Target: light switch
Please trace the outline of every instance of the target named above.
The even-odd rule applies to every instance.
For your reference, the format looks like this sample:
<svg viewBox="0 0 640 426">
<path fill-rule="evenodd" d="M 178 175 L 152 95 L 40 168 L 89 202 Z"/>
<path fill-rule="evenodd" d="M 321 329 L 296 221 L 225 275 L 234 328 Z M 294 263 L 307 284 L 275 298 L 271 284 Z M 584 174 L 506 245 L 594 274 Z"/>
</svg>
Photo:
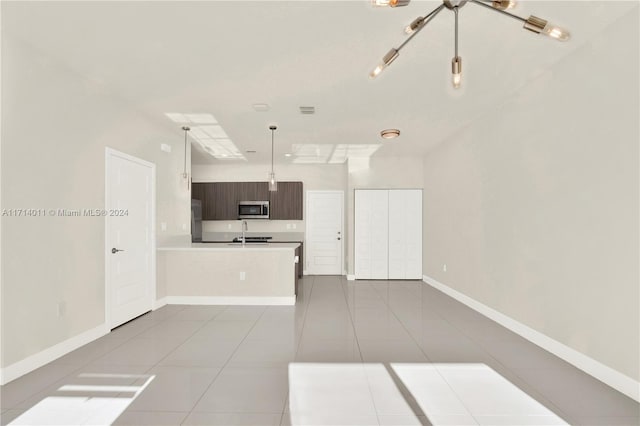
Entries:
<svg viewBox="0 0 640 426">
<path fill-rule="evenodd" d="M 172 149 L 170 145 L 164 143 L 162 144 L 161 145 L 161 150 L 165 152 L 170 153 Z"/>
<path fill-rule="evenodd" d="M 166 231 L 167 229 L 167 223 L 165 222 L 161 222 L 161 229 L 162 231 Z"/>
</svg>

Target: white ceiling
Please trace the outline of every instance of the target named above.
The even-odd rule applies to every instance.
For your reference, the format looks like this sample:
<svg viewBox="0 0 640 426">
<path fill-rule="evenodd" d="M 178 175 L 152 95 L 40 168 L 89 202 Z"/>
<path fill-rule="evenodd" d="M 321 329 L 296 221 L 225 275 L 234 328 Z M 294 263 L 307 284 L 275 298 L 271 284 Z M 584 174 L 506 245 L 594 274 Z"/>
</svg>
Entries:
<svg viewBox="0 0 640 426">
<path fill-rule="evenodd" d="M 445 9 L 401 52 L 400 57 L 376 80 L 368 80 L 368 73 L 391 47 L 396 47 L 404 40 L 403 27 L 416 17 L 433 10 L 441 1 L 413 1 L 407 8 L 371 8 L 369 1 L 235 1 L 77 2 L 2 2 L 3 36 L 16 37 L 60 61 L 98 89 L 127 100 L 179 141 L 183 135 L 179 125 L 169 120 L 164 113 L 212 113 L 241 151 L 256 150 L 257 154 L 245 154 L 250 162 L 270 162 L 271 122 L 279 126 L 275 135 L 276 163 L 292 161 L 284 156 L 296 144 L 383 144 L 374 156 L 419 156 L 477 118 L 491 118 L 490 110 L 516 95 L 523 85 L 550 72 L 550 68 L 625 14 L 637 7 L 637 2 L 583 1 L 521 1 L 514 13 L 525 17 L 535 14 L 571 30 L 572 40 L 564 44 L 523 30 L 519 22 L 471 3 L 460 10 L 460 54 L 464 60 L 463 89 L 456 92 L 450 86 L 450 62 L 453 55 L 453 13 Z M 386 128 L 398 128 L 403 132 L 399 139 L 383 142 L 378 132 Z M 194 152 L 193 163 L 221 163 L 204 153 Z M 300 115 L 299 106 L 316 106 L 316 115 Z M 253 103 L 267 103 L 272 108 L 267 112 L 254 112 Z M 576 64 L 576 73 L 588 69 L 589 64 Z"/>
</svg>

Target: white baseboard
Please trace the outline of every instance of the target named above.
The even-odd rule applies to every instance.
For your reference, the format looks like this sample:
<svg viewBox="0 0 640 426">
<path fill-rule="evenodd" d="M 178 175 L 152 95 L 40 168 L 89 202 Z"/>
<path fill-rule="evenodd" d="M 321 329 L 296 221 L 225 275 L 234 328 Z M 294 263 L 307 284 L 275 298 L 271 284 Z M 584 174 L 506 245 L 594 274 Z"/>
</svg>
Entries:
<svg viewBox="0 0 640 426">
<path fill-rule="evenodd" d="M 355 281 L 356 279 L 355 275 L 347 274 L 347 280 L 351 281 Z"/>
<path fill-rule="evenodd" d="M 166 304 L 204 305 L 295 305 L 296 300 L 295 296 L 281 297 L 218 297 L 196 296 L 166 296 Z"/>
<path fill-rule="evenodd" d="M 547 336 L 508 316 L 501 313 L 430 277 L 423 275 L 423 281 L 503 326 L 535 344 L 557 356 L 636 401 L 640 401 L 640 382 L 633 379 L 605 365 L 570 347 Z"/>
<path fill-rule="evenodd" d="M 152 310 L 156 310 L 166 305 L 167 303 L 167 297 L 163 297 L 165 298 L 158 299 L 153 302 L 152 306 Z"/>
<path fill-rule="evenodd" d="M 9 382 L 18 378 L 80 347 L 109 333 L 109 330 L 105 323 L 99 326 L 75 336 L 8 366 L 4 368 L 0 369 L 0 384 L 4 385 Z"/>
</svg>

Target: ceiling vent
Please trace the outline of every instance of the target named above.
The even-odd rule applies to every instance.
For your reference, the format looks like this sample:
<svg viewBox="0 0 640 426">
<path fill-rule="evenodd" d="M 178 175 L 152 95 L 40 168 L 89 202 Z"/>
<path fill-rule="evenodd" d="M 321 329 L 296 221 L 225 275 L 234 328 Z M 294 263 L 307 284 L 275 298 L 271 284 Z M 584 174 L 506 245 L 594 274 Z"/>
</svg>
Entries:
<svg viewBox="0 0 640 426">
<path fill-rule="evenodd" d="M 304 115 L 308 115 L 315 114 L 315 107 L 313 106 L 300 106 L 299 109 L 300 109 L 300 113 Z"/>
</svg>

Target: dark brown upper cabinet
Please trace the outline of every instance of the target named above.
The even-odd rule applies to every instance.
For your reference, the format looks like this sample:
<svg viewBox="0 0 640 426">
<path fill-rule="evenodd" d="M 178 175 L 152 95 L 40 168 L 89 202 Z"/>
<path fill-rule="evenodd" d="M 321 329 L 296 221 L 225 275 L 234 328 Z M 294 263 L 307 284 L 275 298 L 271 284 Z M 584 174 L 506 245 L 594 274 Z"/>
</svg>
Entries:
<svg viewBox="0 0 640 426">
<path fill-rule="evenodd" d="M 211 183 L 192 183 L 192 198 L 201 200 L 203 208 L 203 220 L 238 220 L 238 202 L 243 201 L 270 201 L 270 220 L 302 220 L 302 182 L 278 182 L 278 191 L 269 193 L 267 182 L 213 182 Z"/>
<path fill-rule="evenodd" d="M 270 210 L 270 220 L 303 220 L 303 186 L 302 182 L 277 182 L 277 191 L 269 192 Z"/>
</svg>

